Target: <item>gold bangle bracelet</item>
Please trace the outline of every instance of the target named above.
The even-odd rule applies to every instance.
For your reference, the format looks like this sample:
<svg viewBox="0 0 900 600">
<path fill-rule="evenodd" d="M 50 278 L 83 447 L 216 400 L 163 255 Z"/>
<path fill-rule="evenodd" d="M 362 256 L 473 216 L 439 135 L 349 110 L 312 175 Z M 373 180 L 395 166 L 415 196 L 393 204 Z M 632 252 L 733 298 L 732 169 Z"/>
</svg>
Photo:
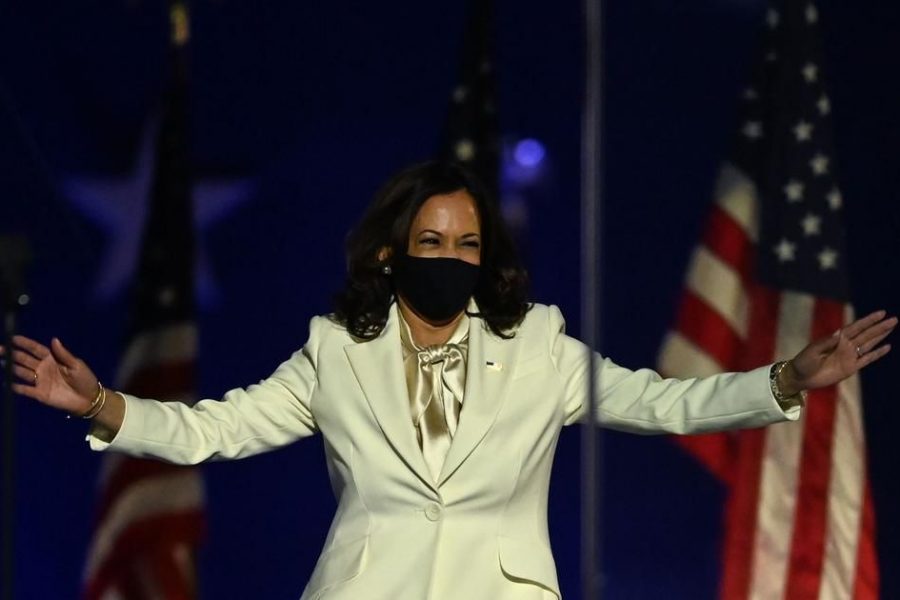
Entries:
<svg viewBox="0 0 900 600">
<path fill-rule="evenodd" d="M 105 404 L 106 400 L 106 394 L 105 389 L 104 390 L 101 385 L 101 398 L 100 402 L 95 406 L 93 403 L 91 407 L 81 418 L 86 419 L 91 419 L 101 412 Z"/>
<path fill-rule="evenodd" d="M 79 416 L 83 418 L 91 418 L 99 413 L 99 409 L 94 412 L 95 409 L 101 401 L 105 402 L 105 390 L 100 381 L 98 379 L 98 390 L 97 395 L 85 413 Z M 69 419 L 73 416 L 69 414 L 65 417 Z"/>
<path fill-rule="evenodd" d="M 101 397 L 104 393 L 104 389 L 101 382 L 98 379 L 98 390 L 97 395 L 91 405 L 91 409 L 92 408 L 100 401 Z"/>
</svg>

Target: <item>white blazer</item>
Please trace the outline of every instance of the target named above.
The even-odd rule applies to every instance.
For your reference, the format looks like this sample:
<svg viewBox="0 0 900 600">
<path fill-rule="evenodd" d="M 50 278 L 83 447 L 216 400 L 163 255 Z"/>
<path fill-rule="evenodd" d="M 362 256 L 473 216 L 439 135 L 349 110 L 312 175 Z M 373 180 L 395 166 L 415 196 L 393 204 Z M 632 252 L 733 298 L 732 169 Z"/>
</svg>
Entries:
<svg viewBox="0 0 900 600">
<path fill-rule="evenodd" d="M 319 432 L 324 436 L 329 473 L 339 502 L 324 548 L 301 600 L 456 600 L 460 599 L 519 600 L 560 598 L 559 587 L 547 529 L 548 487 L 555 448 L 561 428 L 584 418 L 588 348 L 565 334 L 563 317 L 555 306 L 535 305 L 510 341 L 496 337 L 479 318 L 471 319 L 465 393 L 459 426 L 437 482 L 432 479 L 416 440 L 409 410 L 395 303 L 381 336 L 368 342 L 356 342 L 345 329 L 324 317 L 312 318 L 308 343 L 259 384 L 227 392 L 222 401 L 203 400 L 190 407 L 180 403 L 161 403 L 127 396 L 123 427 L 109 444 L 89 435 L 90 448 L 115 450 L 182 464 L 250 456 Z M 597 357 L 600 402 L 595 419 L 603 426 L 639 433 L 693 433 L 764 425 L 798 418 L 799 409 L 782 412 L 770 391 L 767 366 L 745 373 L 728 373 L 701 379 L 664 379 L 649 369 L 632 371 Z"/>
</svg>

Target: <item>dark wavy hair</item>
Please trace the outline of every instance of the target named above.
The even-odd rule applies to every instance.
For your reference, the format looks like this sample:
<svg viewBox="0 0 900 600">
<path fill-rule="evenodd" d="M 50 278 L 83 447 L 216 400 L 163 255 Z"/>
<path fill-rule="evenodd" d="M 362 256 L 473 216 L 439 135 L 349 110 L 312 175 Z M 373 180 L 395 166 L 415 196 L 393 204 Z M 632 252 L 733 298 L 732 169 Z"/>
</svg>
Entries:
<svg viewBox="0 0 900 600">
<path fill-rule="evenodd" d="M 421 206 L 429 197 L 465 190 L 473 197 L 479 214 L 481 227 L 481 266 L 474 294 L 480 313 L 468 315 L 482 318 L 494 334 L 504 338 L 513 338 L 515 327 L 522 321 L 530 306 L 527 300 L 528 278 L 495 203 L 477 177 L 463 166 L 453 162 L 431 161 L 409 167 L 392 177 L 378 192 L 359 223 L 349 234 L 346 241 L 346 249 L 348 273 L 344 289 L 335 295 L 333 318 L 355 337 L 368 340 L 377 337 L 384 328 L 395 293 L 392 277 L 384 273 L 384 267 L 391 260 L 380 261 L 378 257 L 380 249 L 390 248 L 391 256 L 407 254 L 410 227 Z"/>
</svg>

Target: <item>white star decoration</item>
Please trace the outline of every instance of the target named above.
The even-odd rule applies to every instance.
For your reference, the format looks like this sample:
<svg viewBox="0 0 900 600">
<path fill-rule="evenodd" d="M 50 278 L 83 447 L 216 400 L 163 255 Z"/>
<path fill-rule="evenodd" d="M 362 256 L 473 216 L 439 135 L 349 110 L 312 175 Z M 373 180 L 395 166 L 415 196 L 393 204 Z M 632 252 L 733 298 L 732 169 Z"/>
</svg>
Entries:
<svg viewBox="0 0 900 600">
<path fill-rule="evenodd" d="M 809 162 L 811 168 L 814 174 L 818 176 L 824 175 L 828 173 L 829 161 L 828 157 L 818 152 Z"/>
<path fill-rule="evenodd" d="M 830 101 L 827 95 L 823 94 L 817 102 L 817 107 L 820 113 L 820 115 L 824 116 L 830 113 Z"/>
<path fill-rule="evenodd" d="M 842 196 L 840 191 L 836 187 L 827 194 L 826 198 L 830 208 L 834 211 L 839 210 L 842 206 Z"/>
<path fill-rule="evenodd" d="M 808 213 L 801 222 L 804 233 L 807 237 L 820 234 L 821 232 L 821 218 L 811 213 Z"/>
<path fill-rule="evenodd" d="M 826 247 L 817 255 L 821 271 L 836 268 L 838 256 L 839 256 L 837 252 L 830 248 Z"/>
<path fill-rule="evenodd" d="M 148 214 L 155 164 L 155 142 L 159 120 L 154 120 L 145 128 L 132 172 L 124 176 L 104 177 L 69 176 L 62 183 L 64 196 L 90 219 L 106 230 L 109 239 L 94 291 L 95 297 L 107 301 L 123 289 L 133 276 L 138 262 L 144 226 Z M 194 222 L 199 238 L 213 224 L 250 197 L 254 183 L 248 179 L 208 180 L 193 184 Z M 205 304 L 214 303 L 217 294 L 209 260 L 202 243 L 198 243 L 195 286 L 199 302 Z M 172 298 L 160 298 L 164 303 Z"/>
<path fill-rule="evenodd" d="M 766 15 L 766 19 L 768 26 L 772 29 L 778 26 L 780 20 L 780 16 L 778 12 L 773 8 L 769 8 Z"/>
<path fill-rule="evenodd" d="M 817 81 L 818 75 L 818 68 L 815 64 L 811 63 L 807 63 L 802 69 L 802 73 L 805 80 L 809 83 L 813 83 Z"/>
<path fill-rule="evenodd" d="M 468 91 L 465 86 L 460 85 L 454 89 L 452 96 L 453 101 L 456 103 L 462 103 L 465 99 L 467 95 Z"/>
<path fill-rule="evenodd" d="M 797 245 L 783 238 L 773 249 L 780 262 L 785 262 L 795 260 L 796 256 L 796 246 Z"/>
<path fill-rule="evenodd" d="M 758 139 L 763 136 L 762 123 L 758 121 L 750 121 L 744 124 L 742 131 L 744 136 L 752 140 Z"/>
<path fill-rule="evenodd" d="M 818 12 L 817 7 L 811 3 L 806 6 L 805 12 L 805 16 L 807 23 L 812 24 L 817 22 L 818 18 Z"/>
<path fill-rule="evenodd" d="M 811 138 L 813 129 L 813 125 L 802 120 L 793 128 L 796 138 L 796 142 L 809 141 Z"/>
<path fill-rule="evenodd" d="M 802 183 L 792 178 L 783 189 L 789 203 L 793 203 L 801 201 L 803 198 L 804 187 Z"/>
<path fill-rule="evenodd" d="M 745 100 L 754 100 L 758 99 L 758 93 L 754 88 L 750 87 L 745 89 L 742 95 Z"/>
</svg>

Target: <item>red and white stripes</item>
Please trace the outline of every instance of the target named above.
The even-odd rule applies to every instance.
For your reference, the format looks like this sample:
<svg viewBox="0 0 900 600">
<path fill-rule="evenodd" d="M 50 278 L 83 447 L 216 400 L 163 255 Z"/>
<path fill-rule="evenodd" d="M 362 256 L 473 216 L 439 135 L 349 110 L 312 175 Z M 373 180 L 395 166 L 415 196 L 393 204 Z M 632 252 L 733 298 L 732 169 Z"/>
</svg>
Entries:
<svg viewBox="0 0 900 600">
<path fill-rule="evenodd" d="M 835 388 L 813 391 L 800 420 L 753 431 L 678 438 L 680 442 L 729 487 L 721 594 L 726 599 L 802 599 L 877 598 L 878 583 L 874 547 L 874 517 L 868 496 L 859 381 L 855 376 Z M 720 177 L 716 202 L 706 233 L 691 262 L 676 326 L 666 339 L 659 359 L 660 372 L 676 377 L 701 376 L 724 370 L 742 370 L 792 356 L 812 339 L 828 335 L 853 319 L 852 307 L 802 293 L 767 289 L 755 281 L 753 268 L 758 222 L 758 202 L 753 182 L 732 166 L 725 166 Z"/>
<path fill-rule="evenodd" d="M 83 598 L 90 600 L 145 599 L 188 600 L 196 597 L 196 566 L 194 562 L 195 548 L 205 532 L 204 489 L 200 473 L 196 467 L 183 467 L 111 454 L 105 456 L 100 479 L 100 497 L 94 533 L 85 568 Z M 193 367 L 197 338 L 193 324 L 180 324 L 141 334 L 131 343 L 121 364 L 119 380 L 125 389 L 147 396 L 191 402 L 193 398 Z"/>
</svg>

